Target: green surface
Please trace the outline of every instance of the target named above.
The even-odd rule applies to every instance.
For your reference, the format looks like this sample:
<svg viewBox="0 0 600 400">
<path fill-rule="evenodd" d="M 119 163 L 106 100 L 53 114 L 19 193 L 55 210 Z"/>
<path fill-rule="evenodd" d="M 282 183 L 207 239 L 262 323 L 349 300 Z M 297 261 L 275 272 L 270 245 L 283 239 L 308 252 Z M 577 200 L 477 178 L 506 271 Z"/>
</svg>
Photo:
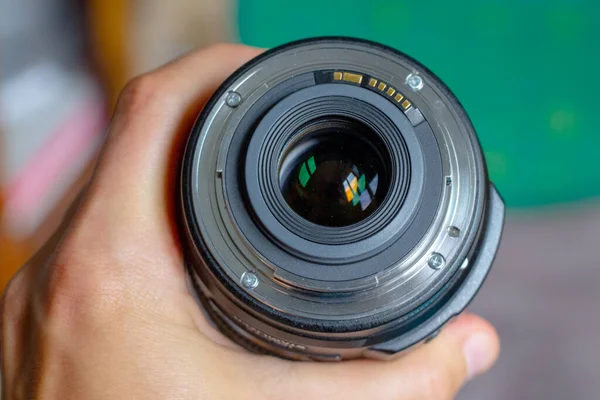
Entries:
<svg viewBox="0 0 600 400">
<path fill-rule="evenodd" d="M 311 174 L 308 171 L 305 163 L 303 163 L 300 170 L 299 175 L 299 177 L 302 187 L 305 187 L 310 179 Z"/>
<path fill-rule="evenodd" d="M 596 117 L 600 103 L 597 95 L 600 89 L 600 2 L 571 0 L 551 1 L 536 0 L 478 1 L 460 3 L 443 1 L 413 2 L 394 0 L 301 1 L 263 0 L 239 0 L 238 11 L 240 39 L 243 43 L 264 47 L 270 47 L 301 38 L 320 35 L 348 35 L 379 41 L 394 47 L 414 57 L 426 65 L 450 86 L 467 110 L 481 139 L 492 178 L 510 206 L 526 206 L 578 200 L 600 195 L 600 134 Z"/>
<path fill-rule="evenodd" d="M 361 195 L 364 191 L 366 186 L 366 178 L 364 174 L 362 174 L 359 179 L 358 182 L 358 190 Z"/>
<path fill-rule="evenodd" d="M 316 165 L 314 157 L 315 156 L 311 157 L 310 157 L 307 163 L 308 163 L 309 170 L 312 175 L 314 173 L 316 169 Z"/>
</svg>

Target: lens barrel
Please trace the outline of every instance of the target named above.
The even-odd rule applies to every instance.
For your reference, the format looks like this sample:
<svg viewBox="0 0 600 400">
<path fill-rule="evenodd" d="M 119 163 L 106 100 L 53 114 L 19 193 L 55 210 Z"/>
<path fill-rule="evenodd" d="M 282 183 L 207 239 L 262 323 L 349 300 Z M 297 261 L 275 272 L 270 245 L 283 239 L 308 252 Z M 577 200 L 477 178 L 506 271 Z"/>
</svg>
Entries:
<svg viewBox="0 0 600 400">
<path fill-rule="evenodd" d="M 247 63 L 222 84 L 202 111 L 190 135 L 182 163 L 180 194 L 182 231 L 190 286 L 213 322 L 233 340 L 251 350 L 297 360 L 339 360 L 361 357 L 388 358 L 437 334 L 442 325 L 463 310 L 478 291 L 488 272 L 499 245 L 504 216 L 504 204 L 488 178 L 483 155 L 471 122 L 457 99 L 433 73 L 411 58 L 387 46 L 359 39 L 326 37 L 293 42 L 268 51 Z"/>
</svg>

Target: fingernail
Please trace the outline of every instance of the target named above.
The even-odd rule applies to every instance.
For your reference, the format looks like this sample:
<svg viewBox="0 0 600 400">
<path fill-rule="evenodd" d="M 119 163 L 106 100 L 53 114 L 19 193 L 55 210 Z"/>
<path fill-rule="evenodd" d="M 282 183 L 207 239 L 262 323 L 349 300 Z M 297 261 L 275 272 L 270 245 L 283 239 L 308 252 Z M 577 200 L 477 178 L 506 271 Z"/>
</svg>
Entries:
<svg viewBox="0 0 600 400">
<path fill-rule="evenodd" d="M 482 333 L 477 333 L 468 339 L 464 344 L 463 349 L 463 353 L 465 357 L 467 366 L 467 377 L 470 379 L 482 373 L 491 367 L 495 359 L 494 352 L 494 345 L 490 336 Z"/>
</svg>

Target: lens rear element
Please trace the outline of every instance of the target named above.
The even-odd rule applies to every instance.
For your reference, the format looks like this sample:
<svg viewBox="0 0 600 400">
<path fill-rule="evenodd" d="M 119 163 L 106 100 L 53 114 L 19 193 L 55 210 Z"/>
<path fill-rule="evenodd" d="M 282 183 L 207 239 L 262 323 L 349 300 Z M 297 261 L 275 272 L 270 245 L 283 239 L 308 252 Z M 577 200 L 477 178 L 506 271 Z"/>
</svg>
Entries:
<svg viewBox="0 0 600 400">
<path fill-rule="evenodd" d="M 288 205 L 299 215 L 309 221 L 319 225 L 331 227 L 348 226 L 364 220 L 376 210 L 385 197 L 389 183 L 388 173 L 385 160 L 384 147 L 369 128 L 357 121 L 350 119 L 333 117 L 315 121 L 302 128 L 296 140 L 290 144 L 282 159 L 279 175 L 281 191 Z"/>
</svg>

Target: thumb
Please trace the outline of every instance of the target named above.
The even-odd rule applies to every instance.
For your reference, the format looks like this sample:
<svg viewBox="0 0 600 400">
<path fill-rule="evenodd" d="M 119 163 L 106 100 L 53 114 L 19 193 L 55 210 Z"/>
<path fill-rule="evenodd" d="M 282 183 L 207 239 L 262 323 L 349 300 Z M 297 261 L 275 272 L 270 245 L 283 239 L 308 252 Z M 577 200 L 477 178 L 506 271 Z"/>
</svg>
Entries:
<svg viewBox="0 0 600 400">
<path fill-rule="evenodd" d="M 392 368 L 399 374 L 407 378 L 406 388 L 410 389 L 411 399 L 449 399 L 453 397 L 466 381 L 488 370 L 494 363 L 498 356 L 500 348 L 498 336 L 493 326 L 486 321 L 472 314 L 464 314 L 448 325 L 437 338 L 419 348 L 398 361 Z"/>
<path fill-rule="evenodd" d="M 446 326 L 437 338 L 416 348 L 406 355 L 395 360 L 384 362 L 368 360 L 353 361 L 336 364 L 322 364 L 304 363 L 292 368 L 293 375 L 285 380 L 285 391 L 296 394 L 300 398 L 322 398 L 346 400 L 356 399 L 399 400 L 434 399 L 452 399 L 464 383 L 469 379 L 489 369 L 495 361 L 499 352 L 499 341 L 496 331 L 488 322 L 474 315 L 464 314 Z"/>
</svg>

